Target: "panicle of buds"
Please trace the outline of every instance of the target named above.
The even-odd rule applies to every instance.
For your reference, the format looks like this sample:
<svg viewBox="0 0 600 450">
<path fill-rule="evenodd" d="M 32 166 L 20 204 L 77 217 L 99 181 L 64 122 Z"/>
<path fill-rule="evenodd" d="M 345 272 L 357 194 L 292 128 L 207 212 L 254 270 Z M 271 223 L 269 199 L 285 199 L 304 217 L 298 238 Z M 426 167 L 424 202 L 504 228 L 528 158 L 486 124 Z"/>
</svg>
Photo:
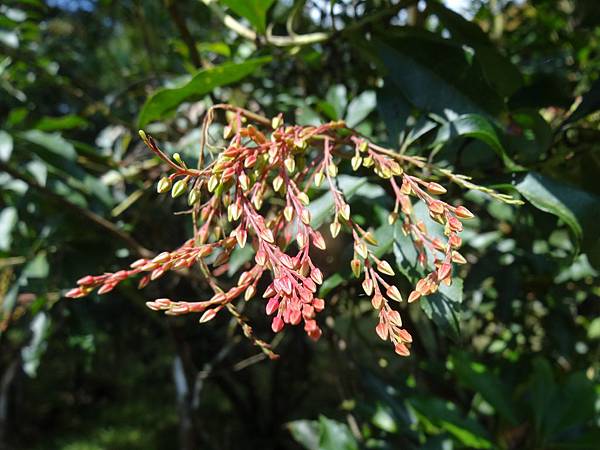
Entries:
<svg viewBox="0 0 600 450">
<path fill-rule="evenodd" d="M 162 252 L 152 259 L 139 259 L 126 270 L 84 277 L 66 295 L 73 298 L 83 297 L 95 290 L 101 294 L 111 291 L 124 280 L 140 275 L 139 288 L 172 270 L 189 269 L 196 264 L 214 293 L 207 301 L 174 301 L 163 298 L 147 302 L 149 308 L 170 315 L 199 314 L 201 324 L 213 319 L 225 308 L 235 317 L 245 333 L 271 357 L 275 356 L 266 343 L 253 337 L 250 327 L 231 302 L 238 299 L 249 302 L 263 285 L 262 295 L 273 332 L 278 333 L 288 325 L 302 325 L 308 336 L 316 340 L 323 334 L 316 315 L 324 309 L 325 302 L 318 294 L 318 288 L 323 282 L 323 274 L 313 261 L 314 252 L 326 250 L 326 240 L 313 224 L 310 209 L 309 188 L 313 185 L 327 189 L 333 198 L 333 217 L 329 225 L 331 237 L 336 238 L 343 229 L 352 236 L 354 253 L 350 266 L 380 318 L 375 330 L 380 338 L 391 342 L 397 355 L 408 355 L 412 337 L 402 325 L 400 314 L 392 305 L 403 300 L 402 294 L 393 283 L 394 268 L 376 254 L 377 242 L 371 230 L 363 228 L 353 220 L 350 206 L 337 184 L 338 166 L 342 159 L 350 159 L 353 170 L 369 170 L 388 183 L 395 200 L 394 208 L 389 217 L 390 224 L 398 222 L 401 230 L 412 240 L 417 250 L 419 263 L 431 270 L 416 285 L 407 298 L 408 303 L 435 292 L 441 283 L 451 284 L 454 264 L 463 264 L 467 261 L 458 251 L 461 245 L 462 220 L 472 218 L 473 214 L 463 206 L 453 206 L 438 198 L 447 190 L 436 181 L 425 180 L 412 172 L 425 166 L 422 159 L 398 154 L 371 143 L 340 121 L 314 126 L 286 125 L 281 114 L 271 119 L 228 105 L 215 105 L 209 111 L 203 125 L 203 144 L 216 109 L 232 113 L 223 134 L 227 147 L 208 165 L 203 164 L 204 147 L 200 151 L 200 165 L 198 169 L 189 168 L 178 153 L 168 157 L 144 131 L 139 134 L 150 150 L 170 167 L 172 173 L 158 180 L 157 191 L 178 197 L 186 193 L 194 223 L 194 237 L 172 252 Z M 217 277 L 227 269 L 230 256 L 235 248 L 250 246 L 254 255 L 253 261 L 239 277 L 237 285 L 226 290 L 220 287 Z M 443 226 L 444 236 L 433 236 L 415 215 L 413 205 L 417 200 L 426 205 L 431 219 Z M 458 176 L 446 171 L 442 173 L 452 180 Z"/>
</svg>

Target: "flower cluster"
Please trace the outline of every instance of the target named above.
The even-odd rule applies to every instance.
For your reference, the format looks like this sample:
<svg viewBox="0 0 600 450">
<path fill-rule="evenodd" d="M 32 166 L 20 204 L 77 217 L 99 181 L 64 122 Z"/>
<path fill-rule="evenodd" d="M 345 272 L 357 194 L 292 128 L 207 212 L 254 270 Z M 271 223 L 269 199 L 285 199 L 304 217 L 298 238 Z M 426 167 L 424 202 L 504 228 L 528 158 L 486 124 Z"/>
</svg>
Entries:
<svg viewBox="0 0 600 450">
<path fill-rule="evenodd" d="M 152 259 L 139 259 L 127 270 L 82 278 L 66 295 L 73 298 L 82 297 L 97 289 L 100 294 L 108 292 L 125 279 L 141 274 L 140 288 L 171 270 L 188 269 L 197 265 L 214 293 L 210 299 L 202 301 L 174 301 L 162 298 L 147 303 L 147 307 L 173 315 L 201 313 L 200 322 L 211 321 L 224 307 L 233 313 L 249 337 L 252 331 L 231 302 L 242 297 L 247 301 L 256 296 L 259 282 L 267 274 L 263 297 L 273 332 L 278 333 L 287 325 L 302 325 L 308 336 L 317 340 L 322 334 L 316 316 L 325 306 L 325 300 L 318 297 L 318 287 L 323 281 L 323 274 L 313 261 L 314 251 L 326 250 L 325 238 L 311 223 L 309 188 L 324 185 L 332 195 L 334 205 L 329 230 L 334 239 L 344 230 L 352 236 L 354 253 L 350 266 L 355 276 L 362 279 L 362 287 L 378 314 L 379 322 L 375 329 L 381 339 L 391 341 L 398 355 L 408 355 L 412 336 L 402 325 L 400 314 L 391 301 L 400 302 L 404 299 L 397 287 L 386 280 L 395 275 L 390 264 L 375 254 L 376 242 L 372 234 L 354 221 L 350 207 L 337 183 L 339 161 L 350 159 L 353 170 L 370 170 L 387 183 L 395 198 L 395 206 L 389 217 L 390 224 L 400 220 L 402 230 L 413 242 L 418 252 L 418 263 L 432 269 L 407 296 L 410 303 L 436 291 L 441 283 L 451 284 L 453 263 L 466 263 L 460 252 L 462 221 L 474 216 L 465 206 L 453 206 L 439 199 L 447 191 L 439 184 L 410 173 L 427 165 L 421 158 L 402 155 L 375 145 L 340 121 L 314 126 L 286 126 L 281 115 L 270 120 L 246 110 L 228 105 L 215 105 L 209 110 L 203 125 L 199 168 L 190 169 L 178 154 L 170 157 L 160 150 L 153 138 L 140 131 L 140 135 L 146 145 L 172 169 L 172 174 L 159 180 L 156 190 L 176 197 L 186 194 L 194 223 L 194 237 L 173 252 L 164 252 Z M 223 291 L 217 280 L 235 248 L 242 248 L 250 245 L 255 259 L 251 268 L 240 275 L 236 286 Z M 222 132 L 227 147 L 207 165 L 203 163 L 209 127 L 217 110 L 226 110 L 232 118 Z M 414 201 L 422 201 L 427 207 L 431 218 L 444 226 L 444 239 L 433 237 L 413 212 Z M 467 178 L 439 170 L 438 174 L 455 182 Z M 253 339 L 270 356 L 274 355 L 263 341 Z"/>
</svg>

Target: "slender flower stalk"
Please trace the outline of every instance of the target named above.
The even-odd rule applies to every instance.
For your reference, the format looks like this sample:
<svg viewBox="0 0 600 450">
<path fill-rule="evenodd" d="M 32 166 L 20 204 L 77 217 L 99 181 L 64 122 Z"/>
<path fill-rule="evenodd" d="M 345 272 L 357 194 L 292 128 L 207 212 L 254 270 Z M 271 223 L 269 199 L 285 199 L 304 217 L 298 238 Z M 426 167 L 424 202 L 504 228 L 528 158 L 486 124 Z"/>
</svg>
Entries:
<svg viewBox="0 0 600 450">
<path fill-rule="evenodd" d="M 157 191 L 162 194 L 170 192 L 173 197 L 186 195 L 194 221 L 194 237 L 173 251 L 161 253 L 152 259 L 141 259 L 132 263 L 129 269 L 82 278 L 65 296 L 73 298 L 83 297 L 95 290 L 100 294 L 109 292 L 126 279 L 138 276 L 140 289 L 172 270 L 185 270 L 197 266 L 215 294 L 211 298 L 199 301 L 178 301 L 162 298 L 147 302 L 149 308 L 170 315 L 198 314 L 201 323 L 210 321 L 226 308 L 238 322 L 246 335 L 270 357 L 276 357 L 267 343 L 253 336 L 252 330 L 232 303 L 238 299 L 250 300 L 260 294 L 273 331 L 277 334 L 287 326 L 302 325 L 309 337 L 316 340 L 323 334 L 316 315 L 325 308 L 325 300 L 318 297 L 318 286 L 323 283 L 323 274 L 312 259 L 314 252 L 326 250 L 326 240 L 313 225 L 309 207 L 309 188 L 313 185 L 326 187 L 333 197 L 333 217 L 329 225 L 330 237 L 335 238 L 343 231 L 352 237 L 354 253 L 350 265 L 377 313 L 379 321 L 374 329 L 380 338 L 391 342 L 397 355 L 408 356 L 412 337 L 402 324 L 400 313 L 391 305 L 404 299 L 398 288 L 389 281 L 396 275 L 390 264 L 375 254 L 377 242 L 371 232 L 363 228 L 353 220 L 350 206 L 337 184 L 338 167 L 341 160 L 350 159 L 353 170 L 369 170 L 387 183 L 394 196 L 394 207 L 389 216 L 390 224 L 400 220 L 402 232 L 412 240 L 417 251 L 419 264 L 431 271 L 418 281 L 407 297 L 409 303 L 436 292 L 440 285 L 452 283 L 453 265 L 467 262 L 458 251 L 461 245 L 462 221 L 474 216 L 465 206 L 453 206 L 439 198 L 447 190 L 436 181 L 426 180 L 421 174 L 426 164 L 421 158 L 402 155 L 375 145 L 340 121 L 314 126 L 285 125 L 282 114 L 268 119 L 246 110 L 228 105 L 214 105 L 207 114 L 202 129 L 201 156 L 208 144 L 208 129 L 218 109 L 233 113 L 233 118 L 224 128 L 225 149 L 210 163 L 205 165 L 203 156 L 197 169 L 189 168 L 177 153 L 171 158 L 162 151 L 152 137 L 140 130 L 140 136 L 150 150 L 170 167 L 172 173 L 158 181 Z M 223 291 L 216 279 L 226 268 L 233 249 L 251 246 L 255 260 L 250 269 L 241 273 L 236 286 Z M 424 202 L 432 219 L 444 227 L 444 239 L 431 235 L 424 223 L 415 216 L 413 206 L 416 201 Z M 451 181 L 469 183 L 466 177 L 445 170 L 437 173 Z M 500 201 L 506 196 L 481 187 Z M 259 294 L 259 283 L 264 277 L 267 288 Z"/>
</svg>

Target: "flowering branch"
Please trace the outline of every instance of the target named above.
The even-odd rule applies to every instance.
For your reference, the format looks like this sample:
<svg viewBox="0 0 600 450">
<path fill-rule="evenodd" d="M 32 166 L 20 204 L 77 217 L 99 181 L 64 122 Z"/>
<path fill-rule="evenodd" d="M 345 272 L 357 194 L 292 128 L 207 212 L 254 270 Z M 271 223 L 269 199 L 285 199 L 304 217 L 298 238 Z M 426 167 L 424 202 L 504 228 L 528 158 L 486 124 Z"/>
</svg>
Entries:
<svg viewBox="0 0 600 450">
<path fill-rule="evenodd" d="M 203 124 L 198 169 L 189 168 L 177 153 L 171 158 L 162 151 L 151 137 L 140 131 L 140 136 L 149 148 L 172 169 L 172 173 L 158 182 L 157 191 L 177 197 L 187 193 L 194 220 L 194 237 L 177 249 L 134 262 L 129 269 L 80 279 L 77 287 L 67 292 L 67 297 L 80 298 L 96 290 L 101 294 L 111 291 L 123 280 L 140 275 L 139 288 L 173 270 L 189 269 L 196 264 L 214 293 L 210 299 L 198 301 L 175 301 L 165 298 L 147 302 L 149 308 L 171 315 L 200 314 L 200 323 L 208 322 L 225 308 L 233 315 L 245 334 L 271 358 L 276 356 L 268 344 L 254 336 L 251 328 L 232 302 L 240 297 L 247 301 L 255 297 L 261 280 L 266 277 L 267 285 L 262 294 L 273 332 L 278 333 L 287 326 L 302 324 L 309 337 L 316 340 L 322 335 L 316 316 L 325 308 L 325 301 L 317 296 L 317 288 L 323 281 L 323 274 L 313 261 L 312 253 L 326 249 L 325 238 L 311 223 L 308 192 L 311 185 L 326 186 L 333 198 L 333 218 L 329 226 L 330 234 L 335 239 L 343 229 L 352 236 L 354 254 L 350 264 L 355 277 L 362 278 L 362 287 L 378 314 L 379 321 L 375 329 L 381 339 L 390 341 L 399 355 L 408 356 L 412 337 L 402 325 L 400 313 L 391 305 L 404 301 L 399 289 L 385 278 L 395 276 L 391 265 L 378 257 L 371 249 L 378 244 L 373 235 L 353 220 L 350 207 L 336 181 L 340 159 L 352 153 L 351 164 L 354 170 L 364 167 L 388 183 L 394 198 L 394 207 L 389 216 L 390 224 L 400 220 L 402 230 L 412 241 L 418 253 L 418 263 L 432 270 L 418 282 L 407 297 L 409 304 L 436 291 L 442 283 L 452 284 L 453 263 L 463 264 L 467 261 L 458 251 L 461 245 L 462 220 L 474 217 L 463 205 L 453 206 L 439 199 L 447 190 L 436 182 L 427 180 L 415 171 L 431 166 L 420 158 L 396 153 L 371 143 L 341 121 L 306 127 L 285 125 L 282 115 L 269 119 L 241 108 L 220 104 L 209 109 Z M 223 130 L 227 146 L 214 161 L 205 166 L 203 157 L 209 128 L 218 110 L 233 113 L 233 118 Z M 254 264 L 239 276 L 237 285 L 226 290 L 220 287 L 218 277 L 226 267 L 233 250 L 250 245 L 254 255 Z M 432 219 L 444 227 L 444 239 L 431 235 L 424 223 L 415 216 L 412 205 L 416 200 L 425 204 Z M 505 195 L 470 183 L 467 178 L 439 168 L 436 173 L 470 188 L 477 188 L 502 201 L 515 202 Z"/>
</svg>

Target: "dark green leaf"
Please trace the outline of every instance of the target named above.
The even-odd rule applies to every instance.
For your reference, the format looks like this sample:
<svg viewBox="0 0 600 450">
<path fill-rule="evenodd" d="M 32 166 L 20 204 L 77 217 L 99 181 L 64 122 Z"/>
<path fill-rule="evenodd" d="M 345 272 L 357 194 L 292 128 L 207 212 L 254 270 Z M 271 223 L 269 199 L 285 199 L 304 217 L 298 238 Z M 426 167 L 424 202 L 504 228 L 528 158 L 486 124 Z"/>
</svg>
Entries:
<svg viewBox="0 0 600 450">
<path fill-rule="evenodd" d="M 471 47 L 475 52 L 475 58 L 479 60 L 484 75 L 488 82 L 492 86 L 503 96 L 510 96 L 523 85 L 522 77 L 517 67 L 513 64 L 495 48 L 486 34 L 476 23 L 468 20 L 461 15 L 449 9 L 441 3 L 431 2 L 427 4 L 427 8 L 437 16 L 452 35 L 452 40 L 463 43 Z"/>
<path fill-rule="evenodd" d="M 67 115 L 60 117 L 45 117 L 36 123 L 35 128 L 39 130 L 47 132 L 65 130 L 65 129 L 82 128 L 86 127 L 89 123 L 84 119 L 75 115 Z"/>
<path fill-rule="evenodd" d="M 423 111 L 445 115 L 447 109 L 457 114 L 474 113 L 484 114 L 498 112 L 503 109 L 503 102 L 484 81 L 479 65 L 470 63 L 462 48 L 453 43 L 440 39 L 433 35 L 412 30 L 389 31 L 384 38 L 380 36 L 375 42 L 376 49 L 388 72 L 388 77 L 411 103 Z"/>
<path fill-rule="evenodd" d="M 446 431 L 452 435 L 468 448 L 492 448 L 492 443 L 488 435 L 484 429 L 476 422 L 468 418 L 464 418 L 453 403 L 442 401 L 444 400 L 431 397 L 419 396 L 421 397 L 411 397 L 407 401 L 417 413 L 421 421 L 430 424 L 435 427 Z"/>
<path fill-rule="evenodd" d="M 499 377 L 489 371 L 486 366 L 473 360 L 465 353 L 454 353 L 451 358 L 454 372 L 458 380 L 465 388 L 478 393 L 490 404 L 501 417 L 514 426 L 518 423 L 517 413 L 513 405 L 510 400 L 510 390 Z"/>
<path fill-rule="evenodd" d="M 585 252 L 591 254 L 600 251 L 599 243 L 600 239 L 600 228 L 598 224 L 600 220 L 600 199 L 592 194 L 562 183 L 532 171 L 516 185 L 517 190 L 538 209 L 552 214 L 560 218 L 570 229 L 576 239 L 577 250 L 581 243 Z M 595 260 L 590 259 L 594 265 Z"/>
<path fill-rule="evenodd" d="M 379 114 L 386 126 L 388 138 L 388 144 L 393 148 L 399 146 L 401 133 L 405 130 L 411 111 L 411 105 L 401 93 L 396 89 L 391 81 L 385 81 L 383 87 L 377 91 L 377 106 Z"/>
<path fill-rule="evenodd" d="M 200 98 L 209 93 L 216 87 L 234 83 L 253 73 L 257 68 L 270 61 L 271 57 L 263 57 L 246 61 L 238 64 L 232 63 L 225 64 L 208 69 L 204 69 L 197 72 L 190 81 L 179 87 L 175 88 L 164 88 L 157 91 L 148 99 L 142 108 L 138 121 L 140 129 L 150 122 L 162 118 L 167 114 L 175 109 L 183 102 Z"/>
<path fill-rule="evenodd" d="M 457 137 L 471 137 L 480 140 L 490 146 L 503 160 L 508 169 L 515 170 L 519 168 L 507 155 L 502 145 L 492 124 L 483 116 L 476 114 L 466 114 L 444 124 L 439 130 L 433 145 L 437 145 L 448 142 Z"/>
</svg>

